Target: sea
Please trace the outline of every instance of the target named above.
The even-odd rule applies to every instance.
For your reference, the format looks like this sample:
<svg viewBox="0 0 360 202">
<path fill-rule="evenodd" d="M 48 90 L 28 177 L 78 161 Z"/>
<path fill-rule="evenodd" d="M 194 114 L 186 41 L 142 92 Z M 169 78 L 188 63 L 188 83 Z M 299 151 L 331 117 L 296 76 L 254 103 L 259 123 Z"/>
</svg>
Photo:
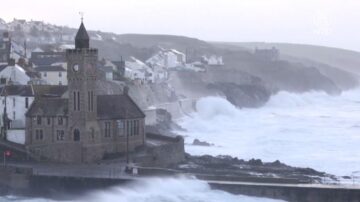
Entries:
<svg viewBox="0 0 360 202">
<path fill-rule="evenodd" d="M 300 93 L 280 92 L 270 98 L 269 102 L 262 107 L 253 109 L 245 108 L 241 109 L 234 106 L 222 97 L 206 97 L 199 100 L 196 105 L 196 112 L 183 117 L 176 121 L 185 131 L 176 131 L 185 137 L 185 147 L 187 152 L 194 155 L 229 155 L 247 160 L 254 158 L 269 162 L 278 160 L 291 166 L 308 167 L 339 176 L 347 176 L 356 175 L 360 169 L 360 89 L 355 89 L 334 97 L 323 92 L 312 92 Z M 183 178 L 147 178 L 125 186 L 114 187 L 106 190 L 92 192 L 78 197 L 73 201 L 159 202 L 217 202 L 221 201 L 232 202 L 272 202 L 276 200 L 236 195 L 211 189 L 206 183 L 195 179 Z M 32 198 L 25 198 L 13 196 L 0 197 L 0 201 L 55 201 L 50 199 Z M 214 146 L 199 146 L 191 145 L 194 139 L 210 143 Z"/>
</svg>

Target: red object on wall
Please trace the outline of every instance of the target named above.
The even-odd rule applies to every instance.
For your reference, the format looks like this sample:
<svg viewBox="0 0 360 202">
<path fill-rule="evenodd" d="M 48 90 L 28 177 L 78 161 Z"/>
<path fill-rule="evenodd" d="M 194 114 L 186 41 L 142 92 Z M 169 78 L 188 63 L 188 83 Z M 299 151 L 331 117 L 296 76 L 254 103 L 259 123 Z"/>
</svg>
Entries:
<svg viewBox="0 0 360 202">
<path fill-rule="evenodd" d="M 12 153 L 11 152 L 10 150 L 7 150 L 3 153 L 5 153 L 5 156 L 10 157 Z"/>
</svg>

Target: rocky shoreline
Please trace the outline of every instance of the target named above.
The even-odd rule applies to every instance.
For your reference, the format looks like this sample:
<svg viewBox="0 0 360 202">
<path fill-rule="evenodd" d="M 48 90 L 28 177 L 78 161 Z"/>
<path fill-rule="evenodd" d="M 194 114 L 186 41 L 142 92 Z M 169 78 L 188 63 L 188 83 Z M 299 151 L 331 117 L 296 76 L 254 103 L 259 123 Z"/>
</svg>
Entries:
<svg viewBox="0 0 360 202">
<path fill-rule="evenodd" d="M 191 173 L 199 178 L 208 179 L 212 179 L 215 175 L 217 180 L 221 179 L 226 180 L 238 180 L 262 182 L 292 183 L 322 183 L 324 179 L 331 180 L 335 182 L 337 181 L 337 177 L 323 172 L 320 172 L 310 168 L 302 168 L 289 166 L 279 161 L 269 162 L 263 162 L 259 159 L 252 159 L 247 161 L 229 156 L 212 156 L 208 155 L 198 156 L 193 156 L 187 153 L 185 163 L 174 167 L 174 168 L 186 173 Z"/>
</svg>

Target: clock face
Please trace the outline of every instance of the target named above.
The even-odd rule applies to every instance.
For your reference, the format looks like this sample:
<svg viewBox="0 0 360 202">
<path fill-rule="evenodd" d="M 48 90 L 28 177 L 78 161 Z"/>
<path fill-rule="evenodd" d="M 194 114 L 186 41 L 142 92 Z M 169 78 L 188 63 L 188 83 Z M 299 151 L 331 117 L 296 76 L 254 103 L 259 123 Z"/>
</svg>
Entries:
<svg viewBox="0 0 360 202">
<path fill-rule="evenodd" d="M 79 66 L 80 65 L 77 64 L 73 65 L 73 70 L 76 72 L 80 71 L 79 70 Z"/>
</svg>

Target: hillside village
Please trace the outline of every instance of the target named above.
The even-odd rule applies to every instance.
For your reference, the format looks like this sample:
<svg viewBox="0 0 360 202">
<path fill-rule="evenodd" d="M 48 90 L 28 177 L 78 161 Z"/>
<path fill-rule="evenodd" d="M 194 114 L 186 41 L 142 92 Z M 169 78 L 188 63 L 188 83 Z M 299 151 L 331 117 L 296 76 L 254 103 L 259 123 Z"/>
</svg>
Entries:
<svg viewBox="0 0 360 202">
<path fill-rule="evenodd" d="M 166 121 L 169 117 L 169 112 L 174 118 L 190 113 L 194 108 L 197 99 L 204 96 L 215 95 L 224 96 L 233 104 L 239 107 L 257 107 L 266 103 L 272 93 L 282 90 L 302 92 L 310 90 L 322 90 L 331 94 L 338 94 L 343 89 L 352 88 L 358 84 L 357 79 L 345 72 L 328 66 L 321 68 L 305 65 L 301 63 L 287 61 L 277 48 L 255 48 L 250 51 L 222 45 L 216 46 L 196 39 L 174 36 L 158 36 L 120 35 L 95 31 L 88 31 L 89 37 L 92 45 L 99 49 L 99 56 L 96 66 L 98 79 L 97 89 L 105 94 L 122 92 L 125 85 L 130 88 L 130 95 L 146 114 L 146 124 L 150 125 Z M 64 96 L 68 84 L 67 65 L 65 50 L 74 48 L 73 42 L 77 30 L 69 27 L 53 25 L 39 21 L 15 19 L 9 23 L 0 19 L 0 96 L 1 134 L 3 138 L 20 144 L 24 144 L 25 124 L 25 114 L 36 98 L 44 96 Z"/>
<path fill-rule="evenodd" d="M 68 85 L 67 64 L 65 50 L 74 47 L 73 40 L 75 37 L 75 32 L 62 32 L 64 29 L 37 21 L 28 21 L 16 19 L 9 23 L 0 20 L 1 39 L 0 37 L 0 65 L 1 99 L 0 108 L 1 122 L 1 135 L 8 140 L 18 143 L 24 144 L 25 130 L 25 114 L 36 98 L 46 95 L 59 96 L 63 95 L 66 91 L 66 86 Z M 184 71 L 205 72 L 208 66 L 216 67 L 220 68 L 224 65 L 222 57 L 217 55 L 203 55 L 196 61 L 189 61 L 184 53 L 178 50 L 158 47 L 158 51 L 146 60 L 141 60 L 133 56 L 118 60 L 118 61 L 102 58 L 97 63 L 97 73 L 100 80 L 111 82 L 119 87 L 127 85 L 134 86 L 167 83 L 170 72 L 177 71 Z M 90 34 L 90 40 L 102 40 L 101 36 L 97 34 Z M 25 41 L 19 41 L 19 32 L 24 34 L 20 37 L 24 37 Z M 61 33 L 56 37 L 56 33 Z M 36 45 L 32 44 L 36 41 Z"/>
</svg>

